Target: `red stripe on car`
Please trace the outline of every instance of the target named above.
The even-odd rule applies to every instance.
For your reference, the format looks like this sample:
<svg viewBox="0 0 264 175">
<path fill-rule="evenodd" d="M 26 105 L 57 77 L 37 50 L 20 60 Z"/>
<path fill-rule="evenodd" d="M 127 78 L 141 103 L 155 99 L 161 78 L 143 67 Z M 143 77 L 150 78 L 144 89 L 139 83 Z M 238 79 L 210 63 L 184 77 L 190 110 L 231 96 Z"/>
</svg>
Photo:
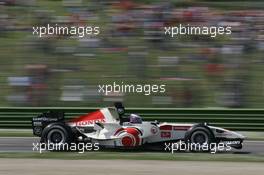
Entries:
<svg viewBox="0 0 264 175">
<path fill-rule="evenodd" d="M 171 131 L 172 130 L 172 126 L 170 125 L 162 125 L 164 126 L 160 126 L 160 130 L 167 130 Z"/>
<path fill-rule="evenodd" d="M 171 132 L 165 131 L 167 132 L 161 132 L 161 138 L 171 138 Z"/>
<path fill-rule="evenodd" d="M 141 141 L 140 135 L 141 135 L 140 131 L 137 130 L 139 129 L 133 128 L 122 128 L 118 129 L 115 133 L 115 135 L 118 135 L 124 132 L 128 133 L 128 134 L 132 135 L 136 142 L 135 144 L 133 141 L 132 141 L 128 137 L 130 136 L 126 135 L 125 134 L 125 138 L 124 136 L 121 141 L 124 146 L 139 146 Z M 132 144 L 134 145 L 130 145 L 130 143 Z"/>
<path fill-rule="evenodd" d="M 120 128 L 115 132 L 114 136 L 115 136 L 121 132 L 122 131 L 124 131 L 124 128 Z"/>
<path fill-rule="evenodd" d="M 87 125 L 91 125 L 97 122 L 101 122 L 104 123 L 105 121 L 105 117 L 101 111 L 99 109 L 98 111 L 92 112 L 81 116 L 77 118 L 75 118 L 71 120 L 70 121 L 70 122 L 75 123 L 77 124 L 75 125 L 82 126 Z"/>
<path fill-rule="evenodd" d="M 140 143 L 140 136 L 139 138 L 140 133 L 137 129 L 133 128 L 125 128 L 125 129 L 127 132 L 128 133 L 134 136 L 135 140 L 136 140 L 136 144 L 134 145 L 138 146 Z"/>
</svg>

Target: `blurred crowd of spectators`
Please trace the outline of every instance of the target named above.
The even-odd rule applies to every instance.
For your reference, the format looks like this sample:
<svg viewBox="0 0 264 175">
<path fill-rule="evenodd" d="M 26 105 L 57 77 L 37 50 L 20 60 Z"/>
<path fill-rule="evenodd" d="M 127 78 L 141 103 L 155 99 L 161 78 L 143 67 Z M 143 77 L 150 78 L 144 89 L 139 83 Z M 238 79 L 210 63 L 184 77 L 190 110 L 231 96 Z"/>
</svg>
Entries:
<svg viewBox="0 0 264 175">
<path fill-rule="evenodd" d="M 0 94 L 4 99 L 1 105 L 44 106 L 74 106 L 97 106 L 114 101 L 122 101 L 132 106 L 192 107 L 213 107 L 217 106 L 230 107 L 251 107 L 256 95 L 255 91 L 262 89 L 263 80 L 255 78 L 264 71 L 251 70 L 256 66 L 263 64 L 264 40 L 264 10 L 224 10 L 216 8 L 196 5 L 187 7 L 178 7 L 169 1 L 162 1 L 150 4 L 140 3 L 130 0 L 92 0 L 88 1 L 82 0 L 41 1 L 29 0 L 0 0 L 0 42 L 0 56 L 3 63 L 1 73 L 1 86 L 7 84 L 5 93 Z M 122 81 L 130 83 L 145 84 L 158 83 L 166 85 L 166 93 L 158 95 L 145 97 L 137 94 L 114 93 L 107 96 L 98 93 L 97 85 L 112 81 Z M 48 36 L 40 39 L 32 35 L 32 26 L 42 26 L 40 25 L 53 24 L 72 26 L 98 25 L 101 31 L 99 36 L 79 38 L 72 36 Z M 232 26 L 232 35 L 213 38 L 207 36 L 182 36 L 175 38 L 170 38 L 164 34 L 164 26 L 176 26 L 180 24 L 188 24 L 198 26 Z"/>
</svg>

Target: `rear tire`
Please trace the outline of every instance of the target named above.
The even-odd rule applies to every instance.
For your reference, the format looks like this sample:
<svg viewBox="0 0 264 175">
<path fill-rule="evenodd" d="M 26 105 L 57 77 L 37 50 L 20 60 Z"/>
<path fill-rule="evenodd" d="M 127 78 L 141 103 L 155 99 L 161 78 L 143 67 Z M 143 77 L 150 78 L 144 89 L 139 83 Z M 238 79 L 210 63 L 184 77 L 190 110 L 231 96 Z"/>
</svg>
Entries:
<svg viewBox="0 0 264 175">
<path fill-rule="evenodd" d="M 49 125 L 44 129 L 42 134 L 41 141 L 43 144 L 44 142 L 47 149 L 48 145 L 50 149 L 47 150 L 54 151 L 64 151 L 69 150 L 70 145 L 73 141 L 73 133 L 72 133 L 70 128 L 65 125 L 61 123 L 57 123 L 59 124 L 55 124 Z"/>
</svg>

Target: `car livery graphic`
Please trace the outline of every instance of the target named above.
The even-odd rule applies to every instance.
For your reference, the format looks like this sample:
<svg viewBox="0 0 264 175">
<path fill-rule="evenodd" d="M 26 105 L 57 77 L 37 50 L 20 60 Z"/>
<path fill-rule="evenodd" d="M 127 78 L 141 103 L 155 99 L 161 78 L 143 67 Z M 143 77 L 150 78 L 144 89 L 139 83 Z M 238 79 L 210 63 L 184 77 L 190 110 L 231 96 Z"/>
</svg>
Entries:
<svg viewBox="0 0 264 175">
<path fill-rule="evenodd" d="M 38 116 L 33 118 L 32 121 L 33 134 L 41 138 L 39 142 L 46 143 L 53 143 L 55 144 L 83 142 L 99 143 L 100 147 L 111 148 L 126 148 L 155 147 L 163 148 L 165 143 L 172 143 L 182 141 L 192 143 L 206 144 L 214 143 L 229 142 L 230 146 L 237 149 L 241 149 L 243 141 L 245 137 L 241 134 L 218 127 L 211 126 L 205 123 L 191 124 L 159 122 L 142 121 L 141 117 L 135 114 L 125 115 L 125 109 L 121 103 L 115 103 L 115 107 L 109 107 L 100 109 L 94 112 L 89 113 L 67 121 L 64 118 L 64 112 L 52 112 L 52 111 L 43 113 Z"/>
</svg>

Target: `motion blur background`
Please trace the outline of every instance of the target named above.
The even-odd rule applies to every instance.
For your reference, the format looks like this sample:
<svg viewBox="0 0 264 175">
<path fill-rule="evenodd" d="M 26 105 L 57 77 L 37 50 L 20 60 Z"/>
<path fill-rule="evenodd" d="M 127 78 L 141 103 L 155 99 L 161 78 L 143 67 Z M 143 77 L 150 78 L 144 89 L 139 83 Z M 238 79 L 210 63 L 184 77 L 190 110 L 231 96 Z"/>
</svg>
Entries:
<svg viewBox="0 0 264 175">
<path fill-rule="evenodd" d="M 114 101 L 123 101 L 128 107 L 223 107 L 262 108 L 264 103 L 264 2 L 259 0 L 245 1 L 234 1 L 164 0 L 8 0 L 0 0 L 0 106 L 105 106 L 110 104 Z M 52 36 L 41 38 L 32 35 L 32 26 L 44 26 L 48 24 L 53 24 L 75 26 L 99 26 L 101 30 L 98 36 L 79 38 L 75 36 Z M 232 35 L 212 37 L 208 36 L 181 36 L 172 38 L 164 35 L 164 26 L 176 26 L 181 24 L 202 26 L 232 26 Z M 166 93 L 147 96 L 133 93 L 114 93 L 107 96 L 98 93 L 98 84 L 111 84 L 115 81 L 131 84 L 166 84 Z"/>
</svg>

